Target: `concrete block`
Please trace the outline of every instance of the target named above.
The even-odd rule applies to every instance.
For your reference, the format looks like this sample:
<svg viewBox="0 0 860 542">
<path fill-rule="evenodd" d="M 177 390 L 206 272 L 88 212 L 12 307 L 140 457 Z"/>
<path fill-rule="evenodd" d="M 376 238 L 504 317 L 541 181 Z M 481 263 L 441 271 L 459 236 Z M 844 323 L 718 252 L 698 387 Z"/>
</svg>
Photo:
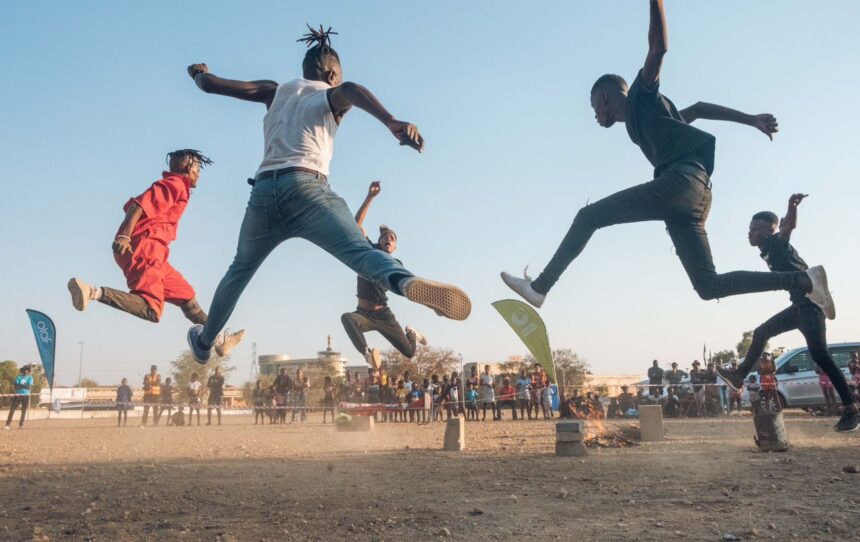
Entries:
<svg viewBox="0 0 860 542">
<path fill-rule="evenodd" d="M 585 436 L 584 433 L 570 432 L 557 432 L 556 435 L 556 442 L 582 442 Z"/>
<path fill-rule="evenodd" d="M 370 432 L 375 432 L 375 419 L 371 416 L 365 416 L 353 415 L 348 423 L 335 425 L 337 429 L 343 431 Z"/>
<path fill-rule="evenodd" d="M 555 455 L 558 457 L 579 457 L 587 455 L 587 450 L 585 446 L 582 442 L 561 442 L 557 441 L 555 444 Z"/>
<path fill-rule="evenodd" d="M 559 433 L 564 432 L 585 433 L 585 421 L 581 420 L 564 420 L 556 422 L 556 432 Z"/>
<path fill-rule="evenodd" d="M 445 451 L 460 451 L 465 449 L 465 419 L 463 415 L 458 415 L 460 416 L 450 418 L 446 423 L 443 447 Z"/>
<path fill-rule="evenodd" d="M 660 405 L 643 405 L 639 407 L 639 416 L 641 439 L 644 442 L 654 442 L 664 440 L 664 434 L 662 408 Z"/>
</svg>

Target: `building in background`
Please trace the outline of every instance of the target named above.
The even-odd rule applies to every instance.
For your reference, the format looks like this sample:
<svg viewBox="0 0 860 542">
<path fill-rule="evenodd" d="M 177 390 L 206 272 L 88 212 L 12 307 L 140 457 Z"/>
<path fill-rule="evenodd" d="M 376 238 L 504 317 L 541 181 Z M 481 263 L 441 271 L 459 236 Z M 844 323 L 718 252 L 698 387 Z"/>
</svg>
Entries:
<svg viewBox="0 0 860 542">
<path fill-rule="evenodd" d="M 297 369 L 326 368 L 325 372 L 335 376 L 342 376 L 347 368 L 351 370 L 366 370 L 366 364 L 361 364 L 360 368 L 351 366 L 347 367 L 349 360 L 339 352 L 333 350 L 331 336 L 327 336 L 327 349 L 319 351 L 315 357 L 294 359 L 285 354 L 260 355 L 258 358 L 259 374 L 273 376 L 277 375 L 281 368 L 286 368 L 289 375 L 294 375 Z"/>
</svg>

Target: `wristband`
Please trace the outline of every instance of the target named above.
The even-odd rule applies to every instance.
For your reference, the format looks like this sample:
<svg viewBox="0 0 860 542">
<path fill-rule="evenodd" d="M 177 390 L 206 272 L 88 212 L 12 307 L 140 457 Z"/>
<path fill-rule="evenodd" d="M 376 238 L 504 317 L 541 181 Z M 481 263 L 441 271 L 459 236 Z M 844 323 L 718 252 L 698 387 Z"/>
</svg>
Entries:
<svg viewBox="0 0 860 542">
<path fill-rule="evenodd" d="M 124 239 L 130 242 L 131 240 L 130 236 L 124 235 L 116 235 L 115 238 L 115 240 Z"/>
</svg>

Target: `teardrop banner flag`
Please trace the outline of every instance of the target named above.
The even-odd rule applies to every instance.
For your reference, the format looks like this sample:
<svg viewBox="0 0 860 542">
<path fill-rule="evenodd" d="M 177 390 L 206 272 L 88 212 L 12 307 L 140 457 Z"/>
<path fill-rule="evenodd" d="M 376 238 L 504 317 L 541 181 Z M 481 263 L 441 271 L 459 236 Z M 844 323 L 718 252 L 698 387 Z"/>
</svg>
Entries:
<svg viewBox="0 0 860 542">
<path fill-rule="evenodd" d="M 50 389 L 52 390 L 54 378 L 56 339 L 56 329 L 54 324 L 50 317 L 41 312 L 30 309 L 25 309 L 28 315 L 34 332 L 36 341 L 45 375 L 48 381 Z"/>
<path fill-rule="evenodd" d="M 521 301 L 508 299 L 509 300 L 500 300 L 492 303 L 493 306 L 513 329 L 537 361 L 552 380 L 556 381 L 556 372 L 545 324 L 540 316 L 532 307 Z"/>
</svg>

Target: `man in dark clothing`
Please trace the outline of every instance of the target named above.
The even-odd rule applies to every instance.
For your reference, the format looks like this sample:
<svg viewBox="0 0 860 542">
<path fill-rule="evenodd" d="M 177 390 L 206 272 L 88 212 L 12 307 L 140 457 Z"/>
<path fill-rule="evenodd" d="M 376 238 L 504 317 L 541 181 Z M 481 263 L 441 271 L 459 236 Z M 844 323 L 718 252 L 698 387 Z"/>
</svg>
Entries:
<svg viewBox="0 0 860 542">
<path fill-rule="evenodd" d="M 692 363 L 692 368 L 689 374 L 694 395 L 697 412 L 697 416 L 702 417 L 705 413 L 705 392 L 704 385 L 707 381 L 707 376 L 706 371 L 702 370 L 698 360 L 694 360 Z"/>
<path fill-rule="evenodd" d="M 843 404 L 843 413 L 834 430 L 841 432 L 852 432 L 860 429 L 860 417 L 844 375 L 832 358 L 827 347 L 825 317 L 827 313 L 807 298 L 801 290 L 790 290 L 791 306 L 775 315 L 754 330 L 750 347 L 744 360 L 736 370 L 720 367 L 716 370 L 733 390 L 739 390 L 770 339 L 787 331 L 798 329 L 803 334 L 811 357 L 830 379 Z M 805 270 L 807 266 L 790 243 L 790 237 L 797 224 L 797 208 L 806 194 L 793 194 L 789 200 L 787 213 L 781 222 L 773 212 L 761 212 L 753 215 L 748 234 L 750 244 L 758 249 L 772 271 Z"/>
<path fill-rule="evenodd" d="M 665 371 L 664 375 L 670 386 L 678 386 L 687 375 L 685 371 L 678 369 L 678 364 L 674 361 L 671 365 L 671 370 Z"/>
<path fill-rule="evenodd" d="M 663 392 L 663 388 L 662 386 L 663 382 L 664 370 L 659 367 L 658 360 L 653 360 L 652 367 L 648 369 L 648 375 L 650 387 L 649 388 L 649 394 L 653 396 L 662 396 Z"/>
<path fill-rule="evenodd" d="M 277 409 L 274 416 L 276 421 L 282 424 L 286 424 L 287 408 L 290 399 L 289 395 L 292 388 L 292 379 L 290 378 L 286 367 L 282 367 L 279 372 L 274 381 L 272 387 L 275 397 L 275 405 Z"/>
<path fill-rule="evenodd" d="M 412 358 L 415 354 L 418 344 L 427 345 L 426 339 L 412 327 L 402 328 L 387 304 L 388 300 L 385 289 L 382 285 L 359 275 L 357 279 L 357 291 L 358 305 L 356 311 L 343 314 L 341 318 L 344 327 L 353 344 L 375 370 L 379 370 L 381 365 L 379 349 L 369 349 L 364 334 L 370 331 L 378 331 L 393 346 L 407 358 Z M 378 241 L 374 243 L 367 239 L 375 249 L 380 250 L 390 255 L 397 249 L 397 237 L 395 232 L 382 224 Z M 370 184 L 367 196 L 357 212 L 355 219 L 363 234 L 367 236 L 363 223 L 370 205 L 381 189 L 379 180 Z"/>
<path fill-rule="evenodd" d="M 214 374 L 208 379 L 207 386 L 209 393 L 207 404 L 207 425 L 211 425 L 211 416 L 213 408 L 217 411 L 217 420 L 219 427 L 221 424 L 221 408 L 223 397 L 223 390 L 226 379 L 222 376 L 220 367 L 216 367 Z"/>
<path fill-rule="evenodd" d="M 688 124 L 699 118 L 737 122 L 753 126 L 769 137 L 778 130 L 776 120 L 771 114 L 749 115 L 725 107 L 700 102 L 680 111 L 660 91 L 660 73 L 663 57 L 669 48 L 662 0 L 650 0 L 649 51 L 643 66 L 630 88 L 621 76 L 608 74 L 599 78 L 591 89 L 591 102 L 598 123 L 606 128 L 623 121 L 632 141 L 640 148 L 654 168 L 654 180 L 619 192 L 581 209 L 558 249 L 539 277 L 533 281 L 526 275 L 521 279 L 503 271 L 502 279 L 513 290 L 534 306 L 541 307 L 547 294 L 568 266 L 582 251 L 596 230 L 613 225 L 646 221 L 663 221 L 692 285 L 701 298 L 707 300 L 740 294 L 776 290 L 800 290 L 827 311 L 833 311 L 833 303 L 826 285 L 826 274 L 821 266 L 802 272 L 759 273 L 743 271 L 720 274 L 716 272 L 705 227 L 711 204 L 711 177 L 714 167 L 715 137 Z"/>
</svg>

